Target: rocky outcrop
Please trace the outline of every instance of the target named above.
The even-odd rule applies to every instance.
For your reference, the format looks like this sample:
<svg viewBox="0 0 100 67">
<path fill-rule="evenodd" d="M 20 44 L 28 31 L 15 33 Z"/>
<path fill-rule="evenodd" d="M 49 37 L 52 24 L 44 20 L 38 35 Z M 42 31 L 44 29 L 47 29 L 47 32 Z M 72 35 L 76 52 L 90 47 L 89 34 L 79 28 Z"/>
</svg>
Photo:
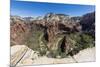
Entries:
<svg viewBox="0 0 100 67">
<path fill-rule="evenodd" d="M 29 29 L 26 23 L 22 20 L 17 18 L 12 18 L 11 16 L 11 24 L 10 28 L 11 34 L 10 32 L 11 44 L 12 45 L 21 44 L 19 45 L 24 44 L 25 41 L 24 41 L 29 32 Z"/>
<path fill-rule="evenodd" d="M 94 63 L 95 59 L 95 48 L 89 48 L 81 51 L 77 54 L 71 57 L 71 56 L 66 57 L 68 58 L 59 58 L 61 59 L 57 58 L 56 59 L 54 58 L 49 58 L 45 56 L 39 56 L 39 52 L 31 50 L 31 49 L 24 45 L 14 45 L 16 46 L 12 46 L 11 49 L 12 50 L 11 53 L 11 67 L 14 67 L 26 65 L 30 65 L 45 64 L 54 64 L 69 63 L 84 62 L 93 61 Z"/>
<path fill-rule="evenodd" d="M 78 23 L 73 20 L 71 20 L 73 19 L 69 17 L 71 16 L 60 14 L 55 14 L 49 13 L 51 14 L 48 14 L 44 17 L 46 30 L 45 29 L 46 34 L 45 35 L 47 36 L 45 36 L 48 42 L 50 43 L 54 41 L 56 39 L 56 35 L 59 34 L 60 34 L 67 33 L 65 34 L 75 32 L 80 32 L 81 31 L 81 27 L 79 23 Z M 49 48 L 54 48 L 50 46 L 55 45 L 53 44 L 49 44 L 48 47 Z"/>
<path fill-rule="evenodd" d="M 93 13 L 88 13 L 84 15 L 83 16 L 80 21 L 80 23 L 82 26 L 82 30 L 87 33 L 93 35 L 91 36 L 95 37 L 95 12 L 91 12 Z"/>
<path fill-rule="evenodd" d="M 30 65 L 28 64 L 33 64 L 33 60 L 38 58 L 39 56 L 39 52 L 35 51 L 34 51 L 31 49 L 24 45 L 16 45 L 12 47 L 11 48 L 12 52 L 11 50 L 11 62 L 10 62 L 12 67 L 16 67 L 18 65 L 22 65 L 20 64 L 28 65 L 26 64 Z"/>
</svg>

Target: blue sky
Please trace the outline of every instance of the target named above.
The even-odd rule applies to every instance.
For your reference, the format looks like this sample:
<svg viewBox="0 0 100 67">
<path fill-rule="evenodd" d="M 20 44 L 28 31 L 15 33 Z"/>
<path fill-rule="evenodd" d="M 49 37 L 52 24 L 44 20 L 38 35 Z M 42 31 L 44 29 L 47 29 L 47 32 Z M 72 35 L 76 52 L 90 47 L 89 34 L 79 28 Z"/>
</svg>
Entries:
<svg viewBox="0 0 100 67">
<path fill-rule="evenodd" d="M 87 13 L 95 11 L 95 6 L 93 5 L 82 5 L 68 4 L 64 4 L 50 3 L 45 3 L 41 2 L 43 3 L 39 2 L 31 2 L 19 1 L 11 0 L 11 15 L 26 16 L 34 16 L 32 17 L 42 16 L 48 13 L 52 13 L 50 12 L 60 14 L 66 14 L 72 16 L 80 16 Z"/>
</svg>

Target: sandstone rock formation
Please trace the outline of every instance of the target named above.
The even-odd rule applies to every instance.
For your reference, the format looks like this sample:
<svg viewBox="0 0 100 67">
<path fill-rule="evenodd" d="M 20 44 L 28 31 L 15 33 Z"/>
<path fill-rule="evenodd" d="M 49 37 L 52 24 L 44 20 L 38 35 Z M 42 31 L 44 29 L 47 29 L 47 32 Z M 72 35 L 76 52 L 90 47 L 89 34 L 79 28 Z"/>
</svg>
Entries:
<svg viewBox="0 0 100 67">
<path fill-rule="evenodd" d="M 48 14 L 44 17 L 45 21 L 46 31 L 48 36 L 48 40 L 50 43 L 52 39 L 53 40 L 56 35 L 56 34 L 66 32 L 70 33 L 68 32 L 77 32 L 81 31 L 81 28 L 80 24 L 71 19 L 69 16 L 61 14 L 55 14 L 49 13 L 51 14 Z"/>
<path fill-rule="evenodd" d="M 24 44 L 24 41 L 29 32 L 29 29 L 26 23 L 22 20 L 14 17 L 15 18 L 11 17 L 11 24 L 10 28 L 11 32 L 10 34 L 11 38 L 11 45 L 21 44 L 19 45 Z"/>
<path fill-rule="evenodd" d="M 55 38 L 57 34 L 60 34 L 74 32 L 80 32 L 81 31 L 81 27 L 80 24 L 71 19 L 69 16 L 62 14 L 55 14 L 49 13 L 51 14 L 47 14 L 44 18 L 44 23 L 41 22 L 43 26 L 44 25 L 46 28 L 45 33 L 46 31 L 45 35 L 47 36 L 45 36 L 47 40 L 49 43 L 53 42 L 56 38 Z M 55 45 L 53 44 L 49 44 L 48 47 L 49 48 L 51 48 L 52 45 Z"/>
<path fill-rule="evenodd" d="M 41 17 L 37 19 L 31 20 L 27 18 L 27 22 L 25 19 L 24 17 L 24 19 L 18 16 L 17 17 L 13 16 L 11 16 L 11 36 L 10 34 L 11 40 L 11 46 L 18 45 L 18 44 L 21 45 L 25 44 L 27 47 L 35 51 L 38 51 L 42 56 L 47 55 L 47 56 L 50 55 L 49 57 L 51 57 L 55 58 L 63 56 L 61 57 L 63 58 L 67 56 L 70 55 L 74 56 L 73 55 L 78 53 L 79 51 L 88 47 L 90 47 L 91 43 L 94 47 L 94 39 L 92 38 L 95 38 L 90 36 L 92 35 L 83 33 L 87 31 L 89 31 L 89 33 L 93 31 L 96 31 L 95 30 L 94 22 L 95 16 L 94 18 L 94 13 L 90 13 L 85 15 L 82 17 L 71 17 L 67 15 L 61 14 L 56 14 L 50 13 L 48 14 L 41 18 Z M 91 24 L 92 26 L 92 27 L 90 26 Z M 96 32 L 92 32 L 94 33 Z M 85 43 L 85 47 L 84 45 Z M 86 21 L 88 22 L 85 22 Z"/>
</svg>

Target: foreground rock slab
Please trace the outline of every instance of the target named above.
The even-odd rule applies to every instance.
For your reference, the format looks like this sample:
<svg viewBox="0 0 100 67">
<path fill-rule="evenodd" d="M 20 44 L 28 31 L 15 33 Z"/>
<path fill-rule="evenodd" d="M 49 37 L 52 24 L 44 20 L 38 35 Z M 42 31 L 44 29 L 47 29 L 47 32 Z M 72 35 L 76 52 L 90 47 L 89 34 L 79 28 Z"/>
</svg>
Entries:
<svg viewBox="0 0 100 67">
<path fill-rule="evenodd" d="M 72 57 L 70 56 L 66 58 L 59 59 L 53 58 L 49 58 L 45 56 L 39 56 L 39 53 L 36 51 L 31 50 L 31 49 L 24 45 L 14 45 L 16 46 L 12 46 L 11 49 L 11 66 L 17 66 L 30 65 L 45 64 L 59 64 L 72 63 L 76 63 L 76 61 L 79 62 L 87 62 L 91 61 L 91 62 L 95 61 L 95 47 L 91 48 L 88 48 L 81 51 L 77 54 Z"/>
</svg>

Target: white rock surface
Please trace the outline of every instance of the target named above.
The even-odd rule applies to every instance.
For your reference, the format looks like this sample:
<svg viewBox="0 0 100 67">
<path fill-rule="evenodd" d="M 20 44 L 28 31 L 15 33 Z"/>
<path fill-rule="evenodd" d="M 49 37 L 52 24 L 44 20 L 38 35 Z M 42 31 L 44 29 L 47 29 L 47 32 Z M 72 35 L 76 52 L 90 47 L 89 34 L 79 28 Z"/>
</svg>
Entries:
<svg viewBox="0 0 100 67">
<path fill-rule="evenodd" d="M 11 48 L 11 55 L 12 55 L 17 52 L 23 48 L 25 48 L 25 46 L 23 45 L 16 45 L 12 47 Z"/>
<path fill-rule="evenodd" d="M 38 52 L 32 50 L 26 46 L 22 45 L 16 45 L 12 47 L 11 48 L 11 65 L 13 65 L 17 62 L 15 61 L 18 61 L 19 58 L 20 60 L 17 64 L 17 66 L 26 65 L 30 65 L 45 64 L 54 64 L 69 63 L 75 63 L 77 61 L 78 62 L 82 62 L 95 61 L 95 48 L 96 47 L 92 48 L 85 49 L 81 51 L 76 55 L 72 56 L 74 57 L 74 59 L 71 57 L 59 59 L 51 58 L 49 58 L 45 56 L 40 57 Z M 27 49 L 26 53 L 25 53 L 25 49 Z M 25 54 L 23 54 L 24 52 Z"/>
<path fill-rule="evenodd" d="M 96 58 L 95 55 L 95 47 L 91 48 L 88 48 L 81 51 L 76 55 L 74 55 L 74 58 L 79 62 L 94 62 Z"/>
<path fill-rule="evenodd" d="M 23 64 L 24 65 L 28 64 L 26 65 L 33 64 L 33 60 L 31 59 L 35 59 L 38 58 L 38 52 L 32 50 L 26 46 L 24 45 L 16 45 L 12 47 L 11 48 L 11 66 L 22 65 Z"/>
</svg>

